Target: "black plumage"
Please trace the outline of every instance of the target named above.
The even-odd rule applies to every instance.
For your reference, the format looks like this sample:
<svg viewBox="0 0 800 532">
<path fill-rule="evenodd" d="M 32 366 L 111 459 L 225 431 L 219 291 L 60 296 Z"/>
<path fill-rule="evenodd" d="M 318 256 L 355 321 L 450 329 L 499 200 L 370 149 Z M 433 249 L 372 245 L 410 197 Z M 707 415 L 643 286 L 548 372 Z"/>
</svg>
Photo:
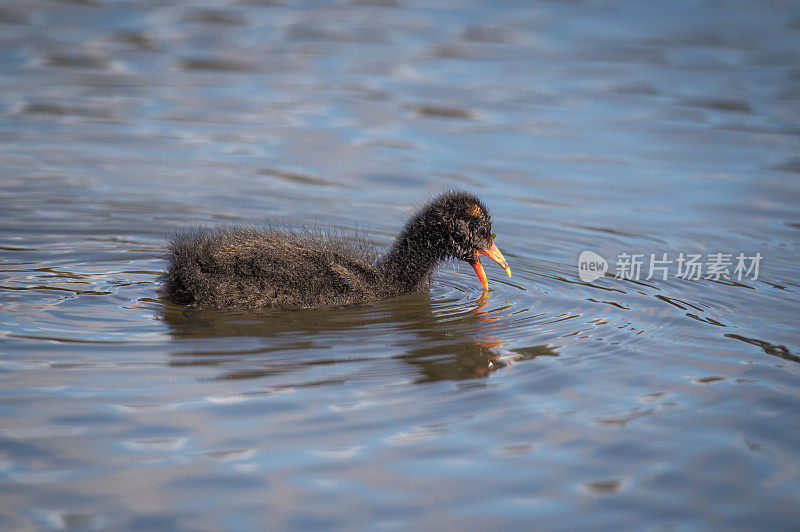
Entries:
<svg viewBox="0 0 800 532">
<path fill-rule="evenodd" d="M 290 309 L 348 305 L 362 303 L 428 288 L 432 272 L 440 261 L 452 258 L 471 263 L 484 287 L 488 288 L 477 253 L 482 253 L 499 262 L 510 276 L 510 270 L 494 244 L 489 212 L 479 199 L 465 192 L 450 192 L 437 197 L 411 217 L 386 255 L 380 256 L 367 244 L 312 232 L 300 233 L 269 228 L 233 227 L 194 230 L 176 235 L 168 245 L 168 266 L 161 279 L 163 296 L 170 302 L 208 308 L 252 310 L 270 308 Z"/>
</svg>

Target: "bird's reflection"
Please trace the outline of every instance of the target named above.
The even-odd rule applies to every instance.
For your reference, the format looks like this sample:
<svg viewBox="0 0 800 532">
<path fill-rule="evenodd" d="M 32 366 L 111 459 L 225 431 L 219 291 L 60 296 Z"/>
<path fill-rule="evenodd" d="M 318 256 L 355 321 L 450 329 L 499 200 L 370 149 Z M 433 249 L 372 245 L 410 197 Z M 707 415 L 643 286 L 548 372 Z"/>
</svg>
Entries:
<svg viewBox="0 0 800 532">
<path fill-rule="evenodd" d="M 428 294 L 412 294 L 378 302 L 370 306 L 256 314 L 223 312 L 174 306 L 165 306 L 161 316 L 175 339 L 230 339 L 230 342 L 209 342 L 201 348 L 194 348 L 173 353 L 171 365 L 220 366 L 220 379 L 249 379 L 300 373 L 301 369 L 343 362 L 341 355 L 352 347 L 363 349 L 357 342 L 364 342 L 363 328 L 370 328 L 373 333 L 366 336 L 371 346 L 383 342 L 402 352 L 391 357 L 402 361 L 415 369 L 417 382 L 472 379 L 486 376 L 506 366 L 503 354 L 504 340 L 498 335 L 486 334 L 487 323 L 503 319 L 503 310 L 486 311 L 489 297 L 485 292 L 471 309 L 444 303 L 433 303 Z M 267 341 L 249 348 L 242 347 L 242 338 L 259 338 Z M 558 354 L 546 346 L 535 346 L 535 356 Z M 342 333 L 353 336 L 353 344 L 342 342 Z M 300 385 L 329 383 L 325 379 L 305 382 Z M 522 354 L 516 349 L 510 352 L 515 360 L 520 360 Z M 287 362 L 286 353 L 294 353 Z"/>
</svg>

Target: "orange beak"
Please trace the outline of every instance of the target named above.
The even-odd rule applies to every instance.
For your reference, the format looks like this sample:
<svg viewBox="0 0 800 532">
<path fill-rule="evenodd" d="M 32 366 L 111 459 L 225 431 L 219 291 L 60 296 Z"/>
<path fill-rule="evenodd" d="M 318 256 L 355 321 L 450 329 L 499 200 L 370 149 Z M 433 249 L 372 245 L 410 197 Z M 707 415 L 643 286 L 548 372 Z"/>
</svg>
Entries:
<svg viewBox="0 0 800 532">
<path fill-rule="evenodd" d="M 483 250 L 479 250 L 478 253 L 485 255 L 499 264 L 505 271 L 510 278 L 511 276 L 511 272 L 507 263 L 502 254 L 493 242 L 489 248 Z M 475 260 L 472 264 L 477 276 L 481 283 L 485 291 L 488 290 L 488 282 L 478 254 L 475 255 Z"/>
</svg>

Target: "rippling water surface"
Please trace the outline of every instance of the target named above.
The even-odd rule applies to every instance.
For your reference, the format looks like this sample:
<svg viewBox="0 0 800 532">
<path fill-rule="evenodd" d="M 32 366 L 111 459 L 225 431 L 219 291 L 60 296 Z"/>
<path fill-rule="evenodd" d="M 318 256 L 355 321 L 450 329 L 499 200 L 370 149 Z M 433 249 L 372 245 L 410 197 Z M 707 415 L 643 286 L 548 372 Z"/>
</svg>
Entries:
<svg viewBox="0 0 800 532">
<path fill-rule="evenodd" d="M 361 526 L 366 529 L 673 528 L 794 528 L 800 518 L 800 368 L 798 260 L 800 256 L 800 11 L 793 2 L 630 2 L 602 0 L 567 2 L 343 2 L 11 1 L 0 6 L 0 516 L 4 529 L 300 529 Z M 165 304 L 156 294 L 165 237 L 179 228 L 272 219 L 358 231 L 385 248 L 416 204 L 446 188 L 471 189 L 493 210 L 497 241 L 514 271 L 510 280 L 492 262 L 486 266 L 492 290 L 484 297 L 468 265 L 443 265 L 430 291 L 354 308 L 251 314 L 194 310 Z M 679 279 L 674 262 L 667 277 L 615 278 L 621 254 L 762 255 L 758 277 Z M 587 283 L 578 279 L 578 255 L 588 249 L 610 261 L 607 275 Z"/>
</svg>

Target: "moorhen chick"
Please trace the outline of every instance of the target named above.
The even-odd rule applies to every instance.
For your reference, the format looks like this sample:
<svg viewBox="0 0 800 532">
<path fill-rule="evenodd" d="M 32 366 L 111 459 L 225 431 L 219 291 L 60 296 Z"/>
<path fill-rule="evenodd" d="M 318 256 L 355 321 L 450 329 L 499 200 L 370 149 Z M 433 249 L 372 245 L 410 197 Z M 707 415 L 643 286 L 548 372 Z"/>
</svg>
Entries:
<svg viewBox="0 0 800 532">
<path fill-rule="evenodd" d="M 389 252 L 380 258 L 367 243 L 349 241 L 323 234 L 289 232 L 272 228 L 222 227 L 189 231 L 174 236 L 168 246 L 168 267 L 161 279 L 163 296 L 171 302 L 207 308 L 253 310 L 269 308 L 282 309 L 314 308 L 358 304 L 428 288 L 432 272 L 439 262 L 451 258 L 465 261 L 472 265 L 484 289 L 488 291 L 488 283 L 478 255 L 482 253 L 500 264 L 510 277 L 510 269 L 494 242 L 489 211 L 479 199 L 467 192 L 448 192 L 436 198 L 416 212 L 405 225 Z"/>
</svg>

